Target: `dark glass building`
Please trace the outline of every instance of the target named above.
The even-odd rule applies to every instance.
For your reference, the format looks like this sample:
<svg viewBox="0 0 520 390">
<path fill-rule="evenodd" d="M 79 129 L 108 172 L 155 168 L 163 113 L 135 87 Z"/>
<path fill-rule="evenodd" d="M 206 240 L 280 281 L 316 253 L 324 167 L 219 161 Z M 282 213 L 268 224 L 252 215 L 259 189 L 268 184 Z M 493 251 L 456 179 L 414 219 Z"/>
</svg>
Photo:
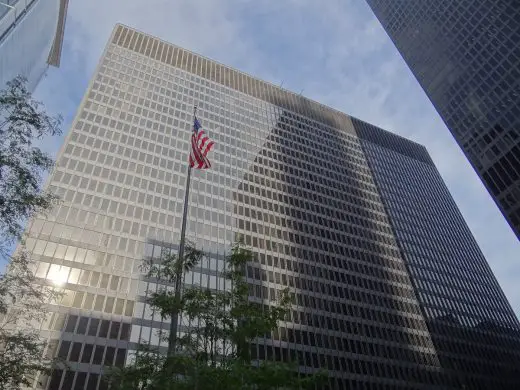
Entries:
<svg viewBox="0 0 520 390">
<path fill-rule="evenodd" d="M 144 278 L 139 267 L 143 258 L 158 257 L 163 250 L 177 250 L 181 226 L 193 106 L 197 103 L 204 128 L 215 142 L 210 170 L 193 172 L 187 236 L 209 255 L 199 267 L 185 276 L 185 283 L 226 290 L 224 257 L 238 233 L 253 250 L 254 260 L 246 268 L 250 299 L 266 306 L 275 302 L 286 286 L 295 294 L 290 316 L 268 337 L 257 340 L 251 347 L 254 358 L 297 362 L 301 376 L 323 368 L 329 373 L 328 389 L 511 389 L 520 387 L 520 325 L 424 147 L 288 91 L 128 27 L 117 24 L 58 157 L 48 188 L 61 196 L 64 202 L 45 218 L 36 218 L 28 227 L 27 244 L 38 264 L 35 275 L 64 289 L 65 293 L 40 329 L 49 342 L 48 355 L 57 354 L 69 362 L 70 371 L 57 371 L 43 383 L 50 390 L 101 388 L 100 378 L 106 366 L 122 366 L 142 340 L 163 349 L 169 323 L 146 304 L 145 297 L 157 288 L 157 281 Z M 181 334 L 190 325 L 180 321 Z"/>
<path fill-rule="evenodd" d="M 436 1 L 420 0 L 366 0 L 403 57 L 506 218 L 516 235 L 520 236 L 520 2 L 507 0 L 440 0 Z"/>
</svg>

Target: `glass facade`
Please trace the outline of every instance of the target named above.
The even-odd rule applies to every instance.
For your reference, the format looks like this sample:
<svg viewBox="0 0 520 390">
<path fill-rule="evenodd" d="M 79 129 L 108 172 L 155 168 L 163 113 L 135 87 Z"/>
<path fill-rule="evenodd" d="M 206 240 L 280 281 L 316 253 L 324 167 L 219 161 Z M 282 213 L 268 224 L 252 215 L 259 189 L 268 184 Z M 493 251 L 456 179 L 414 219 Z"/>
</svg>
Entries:
<svg viewBox="0 0 520 390">
<path fill-rule="evenodd" d="M 453 325 L 443 319 L 450 314 L 464 327 L 483 322 L 515 332 L 520 326 L 423 147 L 401 138 L 394 142 L 381 142 L 393 135 L 312 101 L 125 26 L 117 24 L 81 104 L 48 183 L 48 188 L 62 197 L 63 203 L 45 218 L 35 218 L 28 227 L 27 245 L 38 262 L 35 275 L 64 289 L 65 293 L 41 327 L 41 335 L 49 340 L 48 353 L 68 359 L 71 371 L 57 371 L 45 382 L 48 389 L 97 389 L 104 366 L 123 365 L 142 340 L 167 350 L 159 335 L 166 333 L 170 326 L 144 302 L 147 295 L 158 287 L 155 281 L 146 280 L 138 268 L 144 258 L 159 257 L 163 251 L 176 251 L 180 235 L 193 105 L 197 105 L 202 125 L 216 145 L 211 153 L 212 169 L 192 172 L 187 237 L 209 255 L 201 265 L 185 276 L 185 283 L 226 290 L 224 258 L 238 233 L 253 250 L 254 260 L 246 268 L 250 299 L 264 305 L 273 304 L 282 289 L 289 286 L 295 297 L 289 317 L 268 337 L 257 340 L 251 346 L 255 358 L 298 362 L 301 376 L 322 368 L 329 372 L 329 389 L 407 389 L 458 388 L 444 350 L 438 348 L 435 338 L 447 333 L 430 331 L 435 326 Z M 441 219 L 431 210 L 431 225 L 411 210 L 423 205 L 421 196 L 432 180 L 438 193 L 435 203 L 445 211 Z M 438 294 L 439 286 L 449 285 L 450 293 L 482 292 L 483 296 L 465 302 Z M 402 199 L 383 185 L 389 179 L 398 190 L 409 188 L 410 195 L 394 210 L 389 201 Z M 480 338 L 478 348 L 518 354 L 507 346 Z M 457 257 L 468 262 L 467 277 L 453 276 Z M 420 183 L 405 178 L 416 174 L 415 155 L 423 157 Z M 431 283 L 421 266 L 426 261 L 438 283 Z M 461 329 L 461 335 L 451 335 L 448 341 L 467 345 Z M 502 338 L 502 334 L 493 328 L 482 332 Z M 399 165 L 384 156 L 399 156 Z M 180 331 L 191 325 L 180 319 Z M 442 226 L 444 219 L 456 222 Z M 459 243 L 450 237 L 459 233 Z"/>
<path fill-rule="evenodd" d="M 59 61 L 66 9 L 68 0 L 0 0 L 0 88 L 3 89 L 8 81 L 21 74 L 27 78 L 29 90 L 33 91 L 46 70 L 49 64 L 58 65 Z"/>
<path fill-rule="evenodd" d="M 354 119 L 354 125 L 362 139 L 362 144 L 388 213 L 402 254 L 405 260 L 429 330 L 442 365 L 449 371 L 457 388 L 464 386 L 469 389 L 488 389 L 515 388 L 519 386 L 520 367 L 518 363 L 520 346 L 518 321 L 442 180 L 425 149 L 418 146 L 404 150 L 400 137 L 387 133 L 383 136 L 380 130 L 370 125 Z"/>
<path fill-rule="evenodd" d="M 520 77 L 520 4 L 514 1 L 478 0 L 451 0 L 429 1 L 403 0 L 389 2 L 384 0 L 366 0 L 373 10 L 439 113 L 506 218 L 516 235 L 520 238 L 520 96 L 518 81 Z"/>
</svg>

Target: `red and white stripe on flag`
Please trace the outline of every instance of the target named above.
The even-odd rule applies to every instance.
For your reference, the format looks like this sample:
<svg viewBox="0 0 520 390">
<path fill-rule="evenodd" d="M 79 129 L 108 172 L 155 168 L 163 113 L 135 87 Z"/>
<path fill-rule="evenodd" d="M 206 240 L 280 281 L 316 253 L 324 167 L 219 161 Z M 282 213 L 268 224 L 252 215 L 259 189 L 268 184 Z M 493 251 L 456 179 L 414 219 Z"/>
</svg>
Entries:
<svg viewBox="0 0 520 390">
<path fill-rule="evenodd" d="M 211 163 L 207 157 L 207 155 L 213 146 L 214 142 L 210 140 L 203 130 L 199 130 L 198 132 L 193 132 L 191 139 L 191 150 L 189 158 L 189 163 L 192 168 L 201 169 L 206 169 L 211 167 Z"/>
</svg>

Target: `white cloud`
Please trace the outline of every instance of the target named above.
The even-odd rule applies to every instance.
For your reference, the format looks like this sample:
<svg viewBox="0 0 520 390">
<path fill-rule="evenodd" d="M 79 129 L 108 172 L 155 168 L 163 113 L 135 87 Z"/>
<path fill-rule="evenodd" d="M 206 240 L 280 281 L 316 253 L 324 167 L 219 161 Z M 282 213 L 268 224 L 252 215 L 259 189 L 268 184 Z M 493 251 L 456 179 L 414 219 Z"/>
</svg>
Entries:
<svg viewBox="0 0 520 390">
<path fill-rule="evenodd" d="M 123 23 L 278 84 L 284 79 L 284 86 L 298 92 L 304 89 L 304 95 L 424 144 L 428 149 L 517 314 L 520 315 L 520 290 L 516 288 L 516 280 L 520 277 L 519 244 L 481 183 L 385 33 L 364 2 L 356 0 L 331 0 L 324 2 L 301 0 L 261 2 L 255 1 L 171 0 L 137 1 L 125 0 L 111 1 L 92 0 L 70 2 L 62 69 L 51 71 L 37 92 L 53 110 L 63 112 L 70 121 L 116 21 Z M 58 148 L 56 142 L 48 148 Z"/>
</svg>

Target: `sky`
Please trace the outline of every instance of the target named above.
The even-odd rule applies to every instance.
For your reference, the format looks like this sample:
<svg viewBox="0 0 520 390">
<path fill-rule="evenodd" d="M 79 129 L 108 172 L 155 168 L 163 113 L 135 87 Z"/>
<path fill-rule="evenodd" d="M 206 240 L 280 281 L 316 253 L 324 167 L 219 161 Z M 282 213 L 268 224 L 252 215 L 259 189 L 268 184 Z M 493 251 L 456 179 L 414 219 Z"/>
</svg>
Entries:
<svg viewBox="0 0 520 390">
<path fill-rule="evenodd" d="M 64 118 L 63 130 L 65 135 L 116 22 L 122 23 L 273 83 L 422 144 L 426 146 L 518 317 L 520 317 L 520 289 L 516 287 L 520 278 L 520 244 L 423 91 L 364 0 L 278 0 L 264 1 L 242 0 L 151 0 L 147 1 L 127 0 L 76 0 L 69 3 L 61 65 L 59 69 L 51 68 L 36 90 L 35 96 L 44 103 L 48 111 L 62 114 Z M 43 146 L 46 151 L 56 155 L 64 136 L 47 140 Z"/>
</svg>

